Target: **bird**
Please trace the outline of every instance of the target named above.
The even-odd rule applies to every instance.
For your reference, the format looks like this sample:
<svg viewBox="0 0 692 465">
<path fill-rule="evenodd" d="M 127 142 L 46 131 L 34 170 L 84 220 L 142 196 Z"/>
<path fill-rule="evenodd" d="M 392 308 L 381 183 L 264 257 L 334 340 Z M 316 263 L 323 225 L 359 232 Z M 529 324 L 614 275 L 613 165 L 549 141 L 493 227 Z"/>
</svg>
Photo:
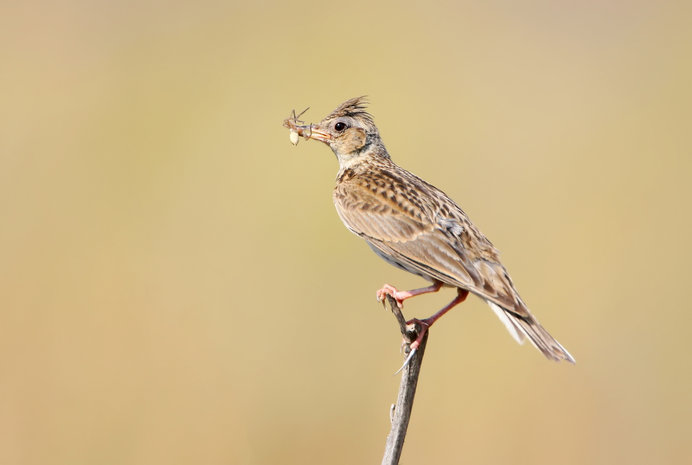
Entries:
<svg viewBox="0 0 692 465">
<path fill-rule="evenodd" d="M 498 251 L 472 222 L 464 211 L 444 192 L 396 164 L 389 155 L 372 116 L 367 110 L 368 101 L 365 96 L 348 99 L 317 124 L 300 124 L 295 113 L 283 123 L 291 132 L 291 141 L 297 143 L 297 135 L 327 144 L 336 156 L 339 168 L 333 193 L 333 200 L 340 219 L 351 232 L 365 240 L 377 255 L 396 267 L 419 276 L 430 282 L 430 286 L 402 291 L 387 283 L 375 293 L 381 303 L 389 294 L 401 309 L 405 300 L 424 294 L 436 292 L 443 288 L 456 288 L 457 294 L 451 302 L 428 318 L 410 320 L 408 324 L 418 323 L 420 329 L 410 348 L 414 351 L 418 348 L 426 332 L 439 318 L 472 294 L 487 302 L 515 340 L 521 344 L 527 339 L 550 360 L 575 363 L 575 359 L 535 318 L 519 295 L 507 270 L 500 260 Z"/>
</svg>

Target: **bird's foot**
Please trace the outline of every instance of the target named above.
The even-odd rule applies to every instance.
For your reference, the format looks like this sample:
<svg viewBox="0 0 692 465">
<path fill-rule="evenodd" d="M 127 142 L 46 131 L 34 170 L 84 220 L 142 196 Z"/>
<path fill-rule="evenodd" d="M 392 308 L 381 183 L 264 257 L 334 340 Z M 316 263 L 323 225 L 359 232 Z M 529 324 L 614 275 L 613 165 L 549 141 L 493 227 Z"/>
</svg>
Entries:
<svg viewBox="0 0 692 465">
<path fill-rule="evenodd" d="M 418 350 L 430 325 L 426 320 L 413 319 L 406 322 L 407 326 L 412 326 L 409 332 L 413 332 L 417 335 L 416 340 L 410 343 L 405 339 L 402 341 L 401 349 L 403 350 L 408 344 L 409 352 L 402 366 L 395 373 L 395 375 L 402 371 L 410 362 L 413 358 Z"/>
<path fill-rule="evenodd" d="M 417 337 L 409 346 L 412 351 L 417 350 L 429 328 L 433 324 L 427 319 L 421 320 L 414 318 L 414 319 L 407 321 L 407 326 L 413 325 L 413 330 L 416 331 Z"/>
<path fill-rule="evenodd" d="M 403 302 L 407 297 L 408 291 L 399 291 L 395 288 L 388 284 L 384 284 L 383 287 L 376 292 L 376 297 L 378 302 L 381 302 L 384 306 L 386 297 L 388 295 L 392 297 L 396 300 L 398 308 L 403 309 Z"/>
<path fill-rule="evenodd" d="M 428 329 L 441 317 L 455 306 L 463 302 L 467 298 L 469 291 L 459 288 L 457 297 L 453 301 L 431 316 L 421 320 L 415 318 L 406 322 L 407 326 L 412 325 L 417 332 L 417 339 L 410 344 L 411 349 L 417 349 L 420 345 Z"/>
</svg>

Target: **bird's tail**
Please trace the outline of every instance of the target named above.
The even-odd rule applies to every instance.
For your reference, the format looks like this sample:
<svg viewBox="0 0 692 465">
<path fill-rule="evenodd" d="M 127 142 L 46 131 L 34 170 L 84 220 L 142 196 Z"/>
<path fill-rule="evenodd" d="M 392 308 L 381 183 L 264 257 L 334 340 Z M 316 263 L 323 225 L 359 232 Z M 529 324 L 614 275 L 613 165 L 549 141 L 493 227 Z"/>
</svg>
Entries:
<svg viewBox="0 0 692 465">
<path fill-rule="evenodd" d="M 490 306 L 517 342 L 522 344 L 526 338 L 549 359 L 557 361 L 565 360 L 571 363 L 575 363 L 575 359 L 571 355 L 563 346 L 548 333 L 532 315 L 528 314 L 528 317 L 522 317 L 497 305 L 489 301 Z"/>
</svg>

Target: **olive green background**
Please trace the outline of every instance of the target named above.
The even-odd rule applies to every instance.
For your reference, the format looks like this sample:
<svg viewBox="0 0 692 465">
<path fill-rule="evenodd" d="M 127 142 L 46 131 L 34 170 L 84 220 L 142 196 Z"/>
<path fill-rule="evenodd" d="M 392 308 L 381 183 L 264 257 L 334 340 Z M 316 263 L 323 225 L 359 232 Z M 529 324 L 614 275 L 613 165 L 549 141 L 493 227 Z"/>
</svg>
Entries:
<svg viewBox="0 0 692 465">
<path fill-rule="evenodd" d="M 393 317 L 374 300 L 375 290 L 385 282 L 407 289 L 424 283 L 386 264 L 340 224 L 330 198 L 337 164 L 329 148 L 312 141 L 292 147 L 281 121 L 292 111 L 312 106 L 303 119 L 316 122 L 347 98 L 367 94 L 387 148 L 398 163 L 449 193 L 499 249 L 523 297 L 539 319 L 577 358 L 577 366 L 548 362 L 531 346 L 517 346 L 486 305 L 474 297 L 440 321 L 431 334 L 402 464 L 617 464 L 691 463 L 692 419 L 690 280 L 692 173 L 692 8 L 688 2 L 439 2 L 424 6 L 416 2 L 74 2 L 5 2 L 0 17 L 0 464 L 379 464 L 398 383 L 400 337 Z M 453 297 L 451 290 L 406 302 L 405 315 L 426 317 Z"/>
</svg>

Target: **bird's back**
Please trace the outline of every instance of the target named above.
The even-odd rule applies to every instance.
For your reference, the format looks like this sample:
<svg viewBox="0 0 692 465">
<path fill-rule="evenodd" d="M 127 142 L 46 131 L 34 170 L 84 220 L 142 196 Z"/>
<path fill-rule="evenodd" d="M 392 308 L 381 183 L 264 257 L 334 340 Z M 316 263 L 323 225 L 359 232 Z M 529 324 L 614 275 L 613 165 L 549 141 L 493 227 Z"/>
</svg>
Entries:
<svg viewBox="0 0 692 465">
<path fill-rule="evenodd" d="M 492 244 L 471 222 L 462 209 L 443 192 L 415 175 L 389 161 L 363 164 L 355 168 L 345 170 L 338 176 L 334 194 L 335 206 L 342 220 L 351 231 L 364 238 L 379 255 L 405 269 L 428 278 L 441 281 L 445 284 L 466 289 L 484 298 L 512 308 L 520 300 L 508 276 L 503 283 L 506 271 L 499 261 L 499 254 Z"/>
</svg>

